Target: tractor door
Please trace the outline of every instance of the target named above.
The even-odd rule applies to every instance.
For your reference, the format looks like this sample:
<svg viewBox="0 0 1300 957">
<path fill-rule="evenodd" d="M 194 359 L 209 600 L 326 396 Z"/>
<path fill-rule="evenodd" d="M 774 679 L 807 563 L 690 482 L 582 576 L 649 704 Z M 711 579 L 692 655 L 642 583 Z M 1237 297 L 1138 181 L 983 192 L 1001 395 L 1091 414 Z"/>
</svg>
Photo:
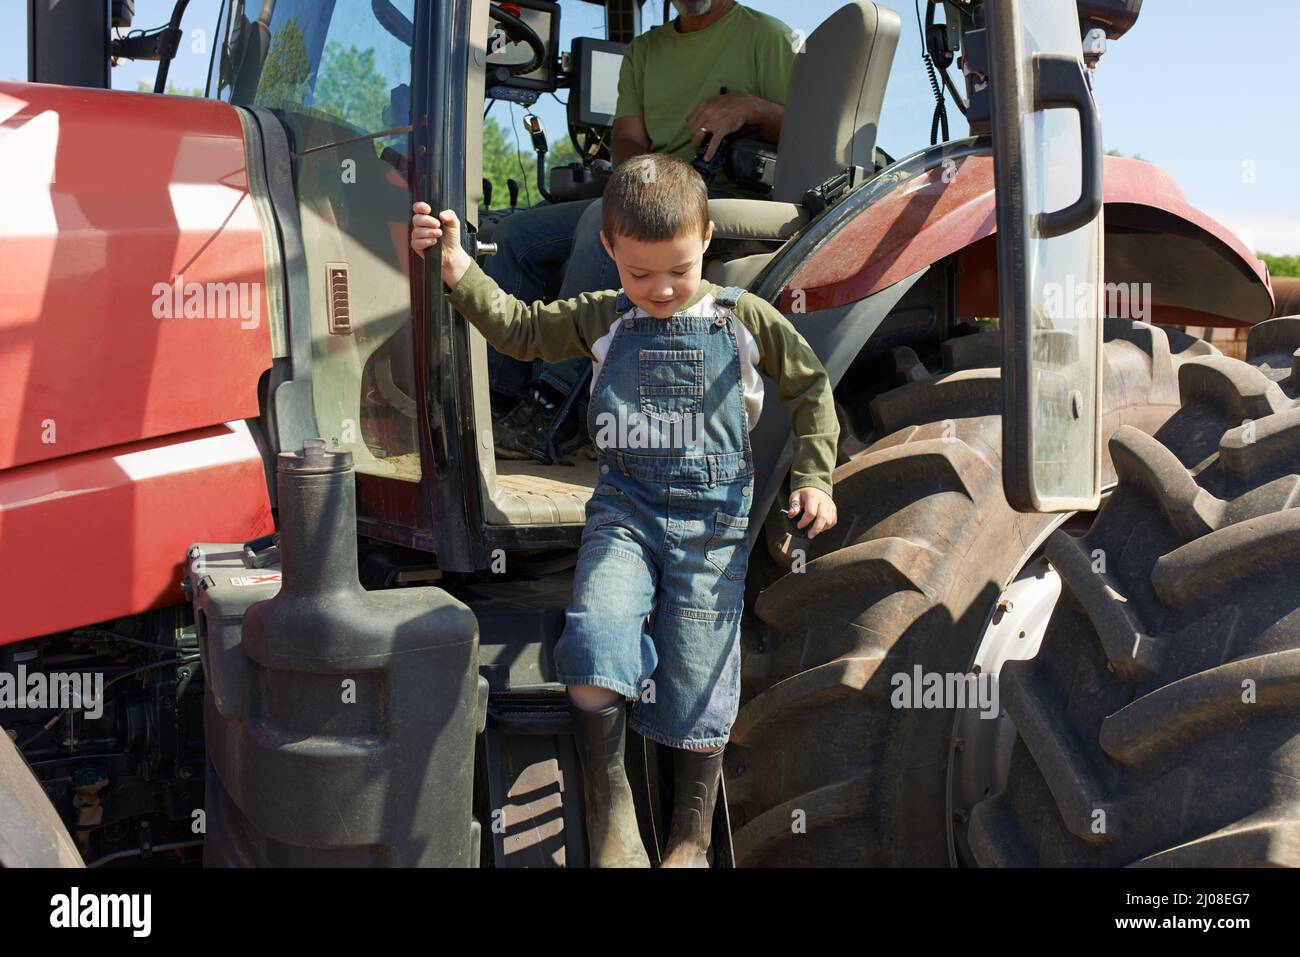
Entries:
<svg viewBox="0 0 1300 957">
<path fill-rule="evenodd" d="M 1009 502 L 1020 511 L 1063 511 L 1095 508 L 1099 504 L 1101 451 L 1100 442 L 1102 243 L 1102 151 L 1099 118 L 1083 63 L 1078 14 L 1074 0 L 1000 0 L 986 4 L 997 204 L 999 292 L 1004 354 L 1004 486 Z"/>
<path fill-rule="evenodd" d="M 462 101 L 447 84 L 466 71 L 467 39 L 454 31 L 465 22 L 464 2 L 418 3 L 406 0 L 227 0 L 222 11 L 220 48 L 214 53 L 208 94 L 246 108 L 258 126 L 275 209 L 283 236 L 291 370 L 272 383 L 279 447 L 297 448 L 305 437 L 321 436 L 331 448 L 350 451 L 356 466 L 358 524 L 365 536 L 437 553 L 442 568 L 466 568 L 466 535 L 455 508 L 443 507 L 438 496 L 464 499 L 446 462 L 455 434 L 445 431 L 455 406 L 429 387 L 448 353 L 440 318 L 427 333 L 419 303 L 423 288 L 413 297 L 408 240 L 413 187 L 413 99 L 439 125 L 464 111 L 443 104 Z M 459 143 L 426 128 L 440 157 L 457 155 Z M 426 194 L 458 208 L 454 197 L 436 189 Z M 416 70 L 424 70 L 422 89 L 415 83 Z M 437 447 L 442 468 L 430 467 Z"/>
</svg>

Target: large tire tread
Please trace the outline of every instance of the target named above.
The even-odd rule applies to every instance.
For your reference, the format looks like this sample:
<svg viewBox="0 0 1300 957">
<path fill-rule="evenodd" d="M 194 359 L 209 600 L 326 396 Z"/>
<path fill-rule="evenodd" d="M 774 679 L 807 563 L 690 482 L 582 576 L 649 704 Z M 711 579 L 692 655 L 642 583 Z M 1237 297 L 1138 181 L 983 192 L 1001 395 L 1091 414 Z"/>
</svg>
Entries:
<svg viewBox="0 0 1300 957">
<path fill-rule="evenodd" d="M 1046 551 L 1065 586 L 1037 657 L 1003 666 L 1000 701 L 1018 731 L 1007 786 L 971 809 L 968 839 L 975 860 L 983 865 L 1300 866 L 1300 444 L 1300 404 L 1295 397 L 1291 359 L 1300 355 L 1300 322 L 1283 318 L 1253 329 L 1246 362 L 1213 356 L 1197 358 L 1178 370 L 1183 408 L 1152 436 L 1122 427 L 1109 442 L 1119 484 L 1085 536 L 1055 531 Z"/>
</svg>

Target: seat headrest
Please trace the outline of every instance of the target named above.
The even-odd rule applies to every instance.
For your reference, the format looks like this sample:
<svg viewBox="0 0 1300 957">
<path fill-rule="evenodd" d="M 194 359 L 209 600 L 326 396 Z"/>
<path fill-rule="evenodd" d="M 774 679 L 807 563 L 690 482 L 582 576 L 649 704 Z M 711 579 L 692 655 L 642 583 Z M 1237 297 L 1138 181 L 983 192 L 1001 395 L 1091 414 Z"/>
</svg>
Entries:
<svg viewBox="0 0 1300 957">
<path fill-rule="evenodd" d="M 854 0 L 835 11 L 807 39 L 796 57 L 784 112 L 772 200 L 799 203 L 805 191 L 853 164 L 871 170 L 881 107 L 901 29 L 899 14 L 868 0 Z"/>
</svg>

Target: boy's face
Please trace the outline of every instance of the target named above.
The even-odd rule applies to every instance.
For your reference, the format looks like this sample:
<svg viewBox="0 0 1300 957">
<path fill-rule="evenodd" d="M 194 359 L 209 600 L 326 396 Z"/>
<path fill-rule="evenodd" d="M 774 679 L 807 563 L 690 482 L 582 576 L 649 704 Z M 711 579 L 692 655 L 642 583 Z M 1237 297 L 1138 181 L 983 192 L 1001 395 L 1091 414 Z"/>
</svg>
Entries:
<svg viewBox="0 0 1300 957">
<path fill-rule="evenodd" d="M 713 225 L 711 221 L 704 236 L 692 229 L 669 241 L 649 242 L 618 235 L 612 245 L 605 233 L 601 232 L 602 244 L 617 266 L 624 290 L 633 303 L 655 318 L 666 319 L 682 309 L 696 293 L 700 285 L 703 255 L 712 237 Z"/>
</svg>

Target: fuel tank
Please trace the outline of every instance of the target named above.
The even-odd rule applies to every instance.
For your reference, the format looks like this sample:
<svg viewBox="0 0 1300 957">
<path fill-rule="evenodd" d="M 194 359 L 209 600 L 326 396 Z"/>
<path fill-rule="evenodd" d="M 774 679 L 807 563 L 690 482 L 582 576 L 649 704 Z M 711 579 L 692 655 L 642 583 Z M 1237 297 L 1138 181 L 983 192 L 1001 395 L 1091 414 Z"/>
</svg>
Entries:
<svg viewBox="0 0 1300 957">
<path fill-rule="evenodd" d="M 322 440 L 310 440 L 302 453 L 281 453 L 278 464 L 280 569 L 247 570 L 221 557 L 240 552 L 237 546 L 218 546 L 214 565 L 192 552 L 189 573 L 206 676 L 205 730 L 210 766 L 207 778 L 205 864 L 212 866 L 471 866 L 479 863 L 480 829 L 471 812 L 475 737 L 485 725 L 488 685 L 478 674 L 478 632 L 474 612 L 439 587 L 409 587 L 367 592 L 358 583 L 354 474 L 350 453 L 327 451 Z M 243 598 L 259 598 L 274 595 L 241 608 Z"/>
</svg>

